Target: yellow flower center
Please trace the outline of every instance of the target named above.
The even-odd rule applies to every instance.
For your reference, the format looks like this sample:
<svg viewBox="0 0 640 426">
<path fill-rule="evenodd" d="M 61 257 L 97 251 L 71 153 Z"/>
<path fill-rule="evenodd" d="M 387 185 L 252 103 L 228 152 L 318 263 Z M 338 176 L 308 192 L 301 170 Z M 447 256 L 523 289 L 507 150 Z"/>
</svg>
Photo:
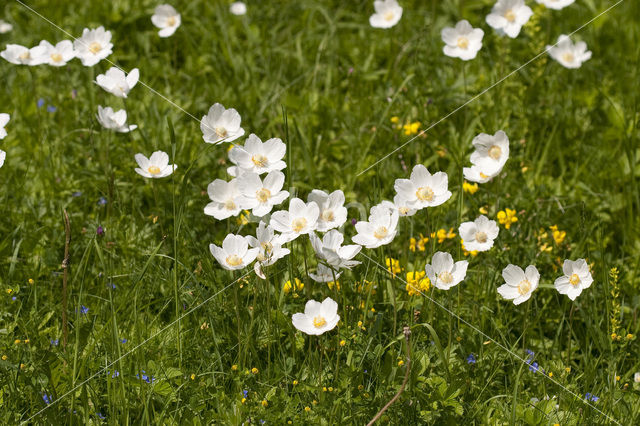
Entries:
<svg viewBox="0 0 640 426">
<path fill-rule="evenodd" d="M 580 283 L 580 279 L 578 275 L 574 273 L 575 274 L 572 274 L 569 280 L 570 284 L 574 285 L 572 286 L 576 286 Z"/>
<path fill-rule="evenodd" d="M 269 254 L 272 252 L 273 248 L 273 247 L 272 243 L 268 242 L 264 242 L 260 244 L 262 248 L 265 253 Z"/>
<path fill-rule="evenodd" d="M 216 127 L 215 130 L 216 135 L 220 138 L 224 138 L 227 137 L 228 133 L 228 131 L 223 127 Z"/>
<path fill-rule="evenodd" d="M 525 279 L 518 284 L 518 292 L 520 295 L 524 295 L 528 293 L 530 291 L 531 287 L 531 283 L 527 280 Z"/>
<path fill-rule="evenodd" d="M 424 187 L 420 187 L 416 192 L 416 196 L 419 200 L 424 201 L 432 201 L 434 197 L 434 192 L 430 187 L 426 186 Z"/>
<path fill-rule="evenodd" d="M 21 60 L 25 60 L 30 59 L 30 53 L 28 50 L 19 55 L 19 57 Z"/>
<path fill-rule="evenodd" d="M 228 199 L 225 203 L 224 205 L 225 209 L 230 210 L 235 210 L 237 207 L 236 203 L 232 200 L 234 199 Z"/>
<path fill-rule="evenodd" d="M 562 59 L 566 62 L 570 63 L 574 61 L 575 58 L 573 54 L 569 52 L 567 52 L 562 55 Z"/>
<path fill-rule="evenodd" d="M 227 264 L 233 267 L 241 265 L 243 261 L 242 260 L 238 255 L 233 254 L 233 255 L 228 256 L 226 259 Z"/>
<path fill-rule="evenodd" d="M 267 188 L 263 188 L 256 192 L 256 196 L 257 200 L 261 203 L 266 203 L 270 197 L 271 193 Z"/>
<path fill-rule="evenodd" d="M 392 11 L 389 11 L 385 13 L 384 18 L 387 21 L 392 21 L 394 19 L 395 15 Z"/>
<path fill-rule="evenodd" d="M 52 61 L 57 62 L 62 62 L 63 58 L 61 54 L 57 53 L 53 53 L 55 54 L 51 54 L 50 56 L 52 60 Z"/>
<path fill-rule="evenodd" d="M 331 222 L 335 219 L 335 215 L 333 210 L 329 209 L 327 209 L 323 211 L 321 216 L 323 221 L 327 222 Z"/>
<path fill-rule="evenodd" d="M 322 326 L 326 325 L 326 321 L 324 317 L 320 316 L 316 316 L 315 318 L 314 316 L 313 323 L 314 327 L 319 328 L 324 327 Z"/>
<path fill-rule="evenodd" d="M 448 284 L 452 283 L 453 279 L 453 277 L 451 273 L 447 271 L 444 271 L 439 274 L 438 273 L 438 277 L 443 283 Z"/>
<path fill-rule="evenodd" d="M 487 235 L 485 232 L 479 231 L 477 232 L 476 232 L 474 237 L 477 242 L 482 243 L 486 243 L 488 239 Z"/>
<path fill-rule="evenodd" d="M 166 22 L 169 27 L 171 27 L 175 25 L 177 21 L 175 17 L 173 16 L 170 17 L 166 19 L 168 20 Z"/>
<path fill-rule="evenodd" d="M 292 223 L 292 228 L 294 232 L 299 233 L 302 229 L 306 227 L 307 223 L 307 219 L 303 217 L 299 217 L 299 218 L 294 219 Z"/>
<path fill-rule="evenodd" d="M 95 54 L 96 54 L 102 50 L 102 47 L 100 43 L 96 42 L 92 42 L 89 46 L 88 50 L 92 53 Z"/>
<path fill-rule="evenodd" d="M 386 227 L 382 226 L 378 228 L 377 228 L 375 232 L 374 233 L 374 237 L 377 239 L 381 239 L 385 238 L 388 234 L 388 230 Z"/>
<path fill-rule="evenodd" d="M 398 210 L 401 215 L 405 215 L 408 214 L 410 209 L 407 207 L 400 207 Z"/>
<path fill-rule="evenodd" d="M 262 155 L 256 155 L 252 156 L 252 162 L 258 167 L 266 167 L 268 160 L 266 156 Z"/>
<path fill-rule="evenodd" d="M 507 21 L 511 23 L 515 22 L 516 18 L 516 14 L 510 9 L 509 10 L 508 9 L 504 15 L 504 16 L 507 20 Z"/>
<path fill-rule="evenodd" d="M 480 173 L 480 177 L 483 179 L 485 179 L 489 177 L 489 176 L 481 172 Z"/>
<path fill-rule="evenodd" d="M 160 173 L 161 171 L 161 169 L 159 167 L 155 166 L 151 166 L 148 168 L 148 172 L 153 175 L 156 175 Z"/>
<path fill-rule="evenodd" d="M 501 157 L 502 153 L 502 149 L 497 145 L 494 145 L 489 149 L 488 154 L 492 159 L 497 160 Z"/>
<path fill-rule="evenodd" d="M 469 44 L 469 41 L 467 37 L 459 37 L 457 41 L 457 45 L 458 47 L 463 49 L 467 49 Z"/>
</svg>

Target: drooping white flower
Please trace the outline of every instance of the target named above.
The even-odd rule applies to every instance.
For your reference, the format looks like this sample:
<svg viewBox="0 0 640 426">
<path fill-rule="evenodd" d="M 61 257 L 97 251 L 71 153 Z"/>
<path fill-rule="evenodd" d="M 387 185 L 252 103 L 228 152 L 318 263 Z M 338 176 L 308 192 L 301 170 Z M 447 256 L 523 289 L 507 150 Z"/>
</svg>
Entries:
<svg viewBox="0 0 640 426">
<path fill-rule="evenodd" d="M 238 16 L 245 15 L 247 11 L 247 8 L 245 3 L 240 1 L 235 1 L 237 2 L 233 2 L 230 6 L 230 12 L 234 15 Z"/>
<path fill-rule="evenodd" d="M 278 170 L 273 170 L 267 174 L 263 182 L 257 173 L 250 172 L 244 173 L 240 177 L 236 178 L 238 189 L 241 195 L 240 199 L 244 209 L 251 209 L 254 216 L 261 217 L 271 212 L 273 206 L 281 203 L 289 197 L 289 192 L 282 190 L 285 178 L 284 174 Z"/>
<path fill-rule="evenodd" d="M 484 183 L 488 182 L 494 178 L 494 177 L 498 176 L 502 169 L 497 170 L 493 173 L 487 174 L 476 165 L 472 165 L 471 167 L 467 167 L 463 168 L 463 172 L 464 178 L 468 181 L 480 183 Z"/>
<path fill-rule="evenodd" d="M 459 227 L 459 234 L 464 244 L 465 249 L 469 251 L 487 251 L 494 245 L 494 239 L 498 236 L 499 228 L 494 220 L 490 220 L 485 216 L 481 214 L 475 221 L 462 223 Z"/>
<path fill-rule="evenodd" d="M 517 37 L 523 25 L 525 25 L 533 14 L 533 11 L 525 4 L 524 0 L 498 0 L 493 7 L 491 12 L 486 18 L 487 24 L 501 33 L 507 34 L 511 38 Z"/>
<path fill-rule="evenodd" d="M 170 4 L 162 4 L 164 5 L 159 5 L 155 8 L 154 13 L 151 18 L 152 24 L 161 30 L 157 34 L 163 38 L 173 35 L 181 23 L 181 16 Z"/>
<path fill-rule="evenodd" d="M 263 221 L 261 221 L 256 232 L 256 237 L 251 236 L 247 236 L 248 241 L 250 246 L 259 249 L 256 259 L 257 261 L 254 265 L 254 269 L 257 275 L 265 280 L 266 277 L 263 271 L 263 266 L 273 265 L 276 261 L 284 257 L 290 253 L 290 250 L 282 247 L 283 242 L 280 235 L 275 234 L 274 229 Z"/>
<path fill-rule="evenodd" d="M 105 31 L 104 27 L 101 26 L 96 29 L 84 29 L 81 37 L 75 40 L 73 44 L 77 56 L 85 66 L 92 66 L 96 64 L 101 60 L 109 56 L 112 52 L 113 45 L 110 40 L 112 36 L 110 31 Z"/>
<path fill-rule="evenodd" d="M 348 245 L 342 246 L 345 237 L 338 230 L 332 229 L 324 235 L 321 240 L 314 232 L 309 234 L 310 240 L 313 248 L 318 258 L 324 261 L 333 267 L 338 268 L 344 268 L 349 269 L 361 263 L 352 259 L 361 251 L 362 247 L 359 245 Z"/>
<path fill-rule="evenodd" d="M 104 74 L 99 74 L 96 78 L 96 83 L 106 91 L 120 98 L 126 98 L 130 90 L 137 84 L 139 77 L 139 70 L 135 68 L 130 71 L 129 74 L 125 74 L 122 70 L 116 67 L 112 67 Z"/>
<path fill-rule="evenodd" d="M 340 190 L 336 190 L 329 194 L 321 190 L 315 189 L 311 191 L 308 197 L 308 202 L 312 202 L 317 204 L 320 212 L 318 220 L 318 224 L 317 231 L 324 232 L 341 226 L 347 221 L 347 210 L 344 206 L 345 198 L 343 191 Z"/>
<path fill-rule="evenodd" d="M 295 328 L 309 335 L 320 335 L 333 329 L 339 321 L 341 317 L 337 314 L 338 304 L 330 298 L 326 298 L 322 303 L 310 299 L 306 304 L 304 313 L 297 313 L 292 316 L 292 323 Z"/>
<path fill-rule="evenodd" d="M 443 49 L 445 55 L 452 57 L 456 57 L 466 61 L 475 58 L 482 45 L 482 41 L 484 33 L 482 29 L 476 28 L 474 29 L 467 20 L 460 20 L 454 28 L 450 27 L 444 28 L 441 33 L 442 39 L 446 44 Z"/>
<path fill-rule="evenodd" d="M 0 150 L 0 169 L 3 166 L 6 158 L 6 152 L 2 150 Z"/>
<path fill-rule="evenodd" d="M 270 220 L 270 225 L 277 231 L 282 233 L 282 237 L 286 243 L 291 241 L 302 235 L 309 234 L 317 228 L 317 224 L 319 213 L 319 207 L 314 203 L 306 203 L 298 198 L 294 198 L 289 202 L 289 211 L 278 211 L 273 213 Z"/>
<path fill-rule="evenodd" d="M 259 174 L 267 173 L 273 170 L 281 170 L 286 168 L 286 164 L 283 160 L 286 152 L 286 146 L 282 140 L 278 138 L 271 138 L 263 143 L 255 134 L 250 134 L 243 146 L 235 145 L 229 152 L 229 159 L 236 166 L 228 167 L 227 172 L 232 176 L 238 177 L 245 172 L 253 172 Z"/>
<path fill-rule="evenodd" d="M 537 0 L 537 3 L 545 5 L 548 8 L 556 10 L 559 10 L 575 2 L 575 0 Z"/>
<path fill-rule="evenodd" d="M 230 142 L 244 135 L 245 131 L 240 127 L 241 121 L 241 116 L 234 108 L 225 109 L 223 105 L 216 103 L 210 107 L 207 115 L 202 118 L 200 126 L 203 136 L 204 141 L 208 143 L 218 144 L 224 142 Z"/>
<path fill-rule="evenodd" d="M 0 140 L 5 138 L 8 134 L 5 128 L 5 127 L 8 123 L 10 120 L 10 115 L 6 113 L 0 113 Z"/>
<path fill-rule="evenodd" d="M 8 32 L 12 31 L 13 27 L 11 24 L 5 21 L 0 19 L 0 34 L 8 33 Z"/>
<path fill-rule="evenodd" d="M 410 203 L 406 200 L 404 196 L 400 194 L 396 194 L 392 203 L 394 207 L 398 212 L 400 216 L 411 216 L 416 215 L 417 209 L 411 207 Z"/>
<path fill-rule="evenodd" d="M 423 164 L 418 164 L 413 168 L 410 179 L 396 179 L 394 186 L 397 193 L 406 200 L 406 202 L 411 208 L 419 209 L 441 205 L 451 197 L 451 192 L 447 189 L 448 185 L 448 177 L 446 173 L 442 172 L 438 172 L 432 175 Z"/>
<path fill-rule="evenodd" d="M 481 133 L 474 138 L 472 142 L 475 149 L 470 158 L 472 164 L 476 166 L 484 175 L 493 176 L 501 171 L 509 157 L 509 140 L 504 131 L 500 130 L 493 135 Z"/>
<path fill-rule="evenodd" d="M 433 255 L 432 264 L 425 265 L 425 272 L 432 284 L 439 289 L 444 290 L 448 290 L 464 280 L 467 271 L 468 263 L 466 260 L 460 261 L 454 263 L 453 258 L 449 253 L 443 252 L 437 252 Z"/>
<path fill-rule="evenodd" d="M 237 215 L 244 207 L 241 201 L 241 195 L 237 186 L 237 179 L 232 179 L 229 183 L 221 179 L 216 179 L 208 185 L 207 190 L 209 196 L 212 201 L 203 209 L 206 215 L 212 216 L 216 219 L 221 220 Z"/>
<path fill-rule="evenodd" d="M 575 300 L 581 293 L 585 289 L 591 286 L 593 280 L 587 262 L 583 259 L 578 259 L 577 261 L 573 261 L 566 259 L 563 264 L 563 271 L 564 275 L 556 279 L 554 285 L 557 290 L 560 294 L 566 294 L 571 300 Z"/>
<path fill-rule="evenodd" d="M 397 0 L 375 0 L 374 5 L 375 13 L 369 18 L 370 25 L 375 28 L 389 28 L 394 26 L 398 23 L 402 16 L 403 10 L 398 4 Z"/>
<path fill-rule="evenodd" d="M 116 112 L 110 107 L 103 107 L 99 105 L 97 118 L 99 122 L 104 128 L 116 131 L 116 132 L 125 133 L 129 132 L 137 128 L 137 125 L 126 125 L 127 115 L 126 111 L 122 109 Z"/>
<path fill-rule="evenodd" d="M 0 52 L 0 56 L 9 62 L 13 64 L 33 66 L 42 64 L 44 61 L 44 47 L 40 45 L 30 48 L 15 44 L 7 44 L 4 51 Z"/>
<path fill-rule="evenodd" d="M 73 47 L 73 43 L 69 40 L 65 40 L 58 42 L 55 46 L 43 39 L 40 44 L 43 48 L 42 56 L 43 54 L 42 62 L 52 66 L 60 67 L 65 65 L 77 55 Z"/>
<path fill-rule="evenodd" d="M 229 270 L 237 270 L 242 269 L 252 263 L 256 258 L 260 248 L 249 248 L 249 243 L 247 237 L 233 234 L 228 234 L 223 241 L 222 248 L 212 243 L 209 247 L 212 254 L 223 268 Z"/>
<path fill-rule="evenodd" d="M 530 298 L 532 293 L 538 286 L 540 276 L 535 266 L 529 265 L 524 272 L 521 267 L 515 265 L 509 264 L 502 272 L 505 283 L 497 289 L 498 293 L 505 299 L 509 300 L 513 300 L 514 306 L 524 302 Z"/>
<path fill-rule="evenodd" d="M 307 275 L 316 282 L 321 283 L 333 282 L 337 281 L 340 276 L 343 273 L 336 268 L 319 263 L 315 273 L 311 272 Z"/>
<path fill-rule="evenodd" d="M 162 151 L 156 151 L 148 158 L 141 153 L 135 154 L 135 159 L 139 166 L 135 171 L 142 176 L 148 178 L 162 178 L 171 175 L 176 170 L 178 166 L 174 164 L 169 164 L 169 158 L 168 154 Z"/>
<path fill-rule="evenodd" d="M 553 46 L 547 45 L 547 50 L 550 56 L 563 66 L 570 69 L 576 69 L 581 67 L 582 63 L 590 59 L 592 55 L 592 52 L 587 50 L 587 45 L 583 40 L 573 44 L 568 35 L 560 35 L 557 43 Z"/>
<path fill-rule="evenodd" d="M 375 248 L 390 243 L 394 238 L 397 232 L 397 225 L 399 216 L 398 211 L 394 209 L 390 209 L 388 205 L 378 205 L 371 208 L 368 221 L 360 221 L 356 223 L 355 227 L 358 233 L 351 239 L 355 243 L 361 245 L 367 248 Z"/>
</svg>

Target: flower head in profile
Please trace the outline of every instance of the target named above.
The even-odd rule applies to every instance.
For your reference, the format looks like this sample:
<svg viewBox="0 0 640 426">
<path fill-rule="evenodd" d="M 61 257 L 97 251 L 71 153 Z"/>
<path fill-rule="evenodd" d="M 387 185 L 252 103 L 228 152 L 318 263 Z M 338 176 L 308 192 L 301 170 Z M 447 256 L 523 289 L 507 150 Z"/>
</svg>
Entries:
<svg viewBox="0 0 640 426">
<path fill-rule="evenodd" d="M 400 194 L 395 194 L 393 201 L 393 206 L 397 211 L 400 216 L 412 216 L 417 213 L 417 209 L 411 207 L 412 203 L 409 203 L 404 196 Z"/>
<path fill-rule="evenodd" d="M 491 12 L 486 18 L 486 23 L 499 32 L 507 35 L 512 38 L 517 37 L 523 25 L 525 25 L 533 14 L 533 11 L 525 4 L 524 0 L 498 0 L 493 7 Z"/>
<path fill-rule="evenodd" d="M 169 158 L 168 154 L 162 151 L 156 151 L 148 158 L 141 153 L 135 154 L 135 159 L 139 166 L 135 171 L 142 176 L 148 178 L 162 178 L 170 175 L 177 169 L 177 165 L 173 164 L 169 165 Z"/>
<path fill-rule="evenodd" d="M 240 1 L 236 1 L 231 4 L 229 9 L 232 14 L 238 16 L 245 15 L 247 11 L 247 7 L 245 3 Z"/>
<path fill-rule="evenodd" d="M 170 4 L 162 4 L 164 5 L 159 5 L 155 8 L 154 13 L 151 18 L 152 24 L 161 30 L 157 34 L 163 38 L 173 35 L 181 23 L 181 16 Z"/>
<path fill-rule="evenodd" d="M 4 51 L 0 52 L 0 56 L 11 63 L 19 65 L 26 65 L 33 66 L 42 64 L 44 61 L 44 56 L 45 46 L 40 45 L 30 48 L 15 44 L 7 44 Z"/>
<path fill-rule="evenodd" d="M 546 7 L 550 9 L 558 10 L 562 9 L 567 6 L 568 6 L 575 2 L 575 0 L 536 0 L 538 4 L 542 4 Z"/>
<path fill-rule="evenodd" d="M 1 19 L 0 20 L 0 34 L 4 34 L 9 32 L 12 31 L 13 27 L 11 24 Z"/>
<path fill-rule="evenodd" d="M 556 279 L 554 285 L 557 290 L 560 294 L 566 294 L 571 300 L 575 300 L 581 293 L 585 289 L 591 286 L 593 279 L 587 262 L 583 259 L 578 259 L 577 261 L 573 261 L 566 259 L 563 264 L 563 271 L 564 275 Z"/>
<path fill-rule="evenodd" d="M 382 29 L 390 28 L 396 25 L 402 17 L 403 9 L 398 4 L 397 0 L 375 0 L 374 5 L 375 13 L 369 18 L 370 25 L 375 28 L 384 28 Z"/>
<path fill-rule="evenodd" d="M 208 185 L 207 190 L 209 196 L 212 201 L 203 209 L 206 215 L 212 216 L 216 219 L 221 220 L 238 215 L 244 208 L 242 202 L 240 193 L 237 186 L 237 179 L 232 179 L 229 183 L 221 179 L 216 179 Z"/>
<path fill-rule="evenodd" d="M 259 252 L 259 248 L 249 248 L 249 242 L 248 238 L 240 235 L 229 234 L 224 239 L 221 248 L 214 244 L 210 244 L 210 251 L 215 258 L 224 269 L 231 270 L 237 270 L 245 268 L 255 260 Z"/>
<path fill-rule="evenodd" d="M 540 276 L 535 266 L 530 265 L 523 271 L 521 267 L 515 265 L 509 264 L 502 272 L 505 283 L 497 289 L 498 293 L 505 299 L 512 300 L 515 305 L 525 302 L 530 298 L 532 293 L 538 286 Z"/>
<path fill-rule="evenodd" d="M 499 229 L 495 221 L 489 219 L 485 216 L 481 214 L 475 221 L 462 223 L 459 228 L 459 234 L 463 241 L 464 246 L 467 251 L 486 251 L 493 247 L 494 240 L 498 235 Z"/>
<path fill-rule="evenodd" d="M 0 140 L 4 139 L 6 137 L 8 133 L 6 131 L 5 127 L 8 123 L 10 120 L 10 114 L 4 113 L 0 113 Z"/>
<path fill-rule="evenodd" d="M 304 203 L 304 201 L 298 198 L 294 198 L 289 202 L 289 211 L 279 211 L 275 212 L 271 215 L 270 224 L 275 230 L 282 233 L 282 237 L 285 242 L 291 241 L 302 235 L 309 234 L 317 228 L 317 224 L 319 213 L 319 209 L 316 203 Z"/>
<path fill-rule="evenodd" d="M 338 304 L 330 298 L 326 298 L 322 303 L 310 299 L 305 305 L 305 309 L 304 313 L 297 313 L 292 316 L 292 323 L 295 328 L 309 335 L 320 335 L 335 328 L 341 317 L 337 314 Z"/>
<path fill-rule="evenodd" d="M 274 205 L 280 204 L 289 197 L 289 192 L 282 190 L 285 178 L 284 174 L 278 170 L 269 171 L 263 181 L 257 173 L 247 172 L 236 178 L 238 190 L 241 194 L 240 201 L 244 209 L 252 209 L 253 216 L 261 217 L 271 212 Z"/>
<path fill-rule="evenodd" d="M 433 255 L 432 264 L 427 264 L 425 268 L 426 274 L 437 289 L 448 290 L 461 282 L 465 278 L 469 261 L 463 260 L 454 263 L 452 256 L 448 253 L 444 252 L 437 252 Z"/>
<path fill-rule="evenodd" d="M 319 263 L 315 273 L 309 273 L 309 277 L 316 282 L 321 283 L 330 283 L 334 282 L 339 278 L 342 273 L 336 268 Z"/>
<path fill-rule="evenodd" d="M 455 27 L 447 27 L 443 29 L 441 33 L 442 39 L 445 43 L 443 50 L 445 54 L 450 57 L 456 57 L 466 61 L 475 58 L 482 45 L 482 39 L 484 34 L 483 30 L 478 28 L 474 29 L 467 20 L 462 20 L 457 23 Z"/>
<path fill-rule="evenodd" d="M 106 91 L 120 98 L 126 98 L 130 90 L 137 84 L 139 77 L 139 70 L 136 68 L 132 69 L 129 74 L 125 74 L 122 70 L 116 67 L 111 67 L 105 74 L 101 74 L 96 77 L 96 83 Z"/>
<path fill-rule="evenodd" d="M 207 115 L 202 118 L 200 126 L 203 136 L 204 142 L 215 144 L 219 144 L 223 142 L 230 142 L 244 135 L 245 131 L 240 127 L 241 123 L 241 116 L 234 108 L 226 109 L 222 104 L 216 103 L 210 107 Z"/>
<path fill-rule="evenodd" d="M 472 182 L 479 183 L 486 183 L 490 181 L 494 178 L 499 175 L 502 170 L 501 168 L 493 173 L 485 173 L 480 167 L 476 165 L 472 165 L 471 167 L 467 167 L 463 168 L 463 174 L 465 179 Z"/>
<path fill-rule="evenodd" d="M 590 59 L 592 55 L 592 52 L 587 50 L 587 44 L 583 41 L 579 41 L 574 44 L 567 35 L 560 35 L 556 44 L 552 46 L 548 45 L 546 48 L 550 56 L 564 67 L 571 69 L 576 69 L 581 67 L 582 63 Z"/>
<path fill-rule="evenodd" d="M 111 31 L 105 31 L 104 27 L 101 26 L 96 29 L 91 29 L 85 28 L 83 31 L 82 36 L 74 41 L 73 45 L 76 52 L 77 56 L 85 66 L 92 66 L 96 64 L 101 60 L 109 56 L 112 52 L 113 45 L 111 42 Z"/>
<path fill-rule="evenodd" d="M 501 171 L 509 157 L 509 139 L 504 131 L 500 130 L 493 135 L 482 133 L 478 135 L 473 139 L 472 144 L 476 150 L 471 155 L 471 163 L 479 168 L 485 175 L 495 175 Z"/>
<path fill-rule="evenodd" d="M 345 201 L 345 197 L 342 190 L 336 190 L 329 194 L 321 190 L 315 189 L 311 191 L 308 197 L 308 202 L 312 202 L 318 205 L 320 214 L 319 214 L 317 231 L 325 232 L 331 229 L 340 227 L 347 221 L 347 210 L 344 206 Z"/>
<path fill-rule="evenodd" d="M 371 208 L 368 221 L 360 221 L 355 224 L 356 229 L 358 233 L 351 239 L 355 243 L 361 245 L 367 248 L 376 248 L 390 243 L 394 238 L 397 232 L 397 225 L 399 217 L 397 210 L 392 210 L 382 205 L 378 205 Z"/>
<path fill-rule="evenodd" d="M 97 118 L 99 122 L 104 128 L 121 133 L 127 133 L 137 128 L 137 125 L 126 125 L 127 115 L 126 111 L 122 109 L 116 112 L 110 107 L 103 107 L 99 105 Z"/>
<path fill-rule="evenodd" d="M 432 175 L 423 164 L 418 164 L 413 169 L 411 173 L 410 179 L 396 179 L 394 187 L 398 195 L 404 198 L 409 206 L 416 209 L 420 209 L 428 207 L 432 207 L 440 205 L 447 201 L 452 195 L 448 188 L 448 177 L 446 173 L 442 172 L 438 172 Z"/>
<path fill-rule="evenodd" d="M 45 40 L 42 40 L 39 45 L 43 47 L 42 56 L 42 63 L 45 63 L 49 65 L 58 67 L 66 65 L 71 60 L 76 57 L 76 53 L 73 47 L 73 43 L 69 40 L 63 40 L 54 45 Z"/>
<path fill-rule="evenodd" d="M 344 241 L 344 235 L 337 230 L 333 229 L 324 235 L 321 240 L 314 232 L 309 234 L 312 246 L 318 258 L 335 268 L 344 268 L 349 269 L 361 263 L 352 259 L 360 252 L 362 247 L 359 245 L 342 245 Z"/>
<path fill-rule="evenodd" d="M 268 140 L 263 143 L 255 134 L 250 134 L 246 140 L 244 146 L 235 145 L 229 152 L 229 159 L 235 166 L 230 167 L 226 170 L 230 175 L 236 177 L 246 172 L 251 172 L 259 174 L 267 173 L 274 170 L 281 170 L 286 168 L 286 164 L 283 160 L 286 152 L 286 146 L 282 140 L 278 138 L 273 138 Z"/>
<path fill-rule="evenodd" d="M 250 247 L 259 249 L 256 259 L 257 261 L 254 265 L 254 269 L 257 275 L 265 280 L 266 277 L 262 269 L 263 266 L 268 266 L 273 264 L 278 260 L 284 257 L 290 253 L 290 250 L 282 247 L 282 238 L 274 232 L 273 228 L 269 226 L 266 222 L 261 221 L 256 232 L 256 237 L 250 236 L 246 237 L 249 243 Z"/>
</svg>

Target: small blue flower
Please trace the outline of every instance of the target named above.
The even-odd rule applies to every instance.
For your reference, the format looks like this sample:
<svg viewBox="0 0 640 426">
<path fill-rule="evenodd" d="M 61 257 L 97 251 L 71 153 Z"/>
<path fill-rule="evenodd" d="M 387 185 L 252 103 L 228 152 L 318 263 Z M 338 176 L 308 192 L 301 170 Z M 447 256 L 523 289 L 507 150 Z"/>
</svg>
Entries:
<svg viewBox="0 0 640 426">
<path fill-rule="evenodd" d="M 105 197 L 100 197 L 98 201 L 98 205 L 106 205 L 108 201 L 107 200 Z"/>
<path fill-rule="evenodd" d="M 96 230 L 97 235 L 104 235 L 104 228 L 102 226 L 98 226 Z"/>
<path fill-rule="evenodd" d="M 120 342 L 123 344 L 127 343 L 128 340 L 126 338 L 122 338 L 121 340 L 120 338 Z"/>
<path fill-rule="evenodd" d="M 40 108 L 45 104 L 45 100 L 43 98 L 39 98 L 37 101 L 37 107 Z"/>
<path fill-rule="evenodd" d="M 247 398 L 248 396 L 248 390 L 243 390 L 243 394 L 244 398 Z"/>
<path fill-rule="evenodd" d="M 51 113 L 58 111 L 56 107 L 52 105 L 48 105 L 47 107 L 47 111 Z"/>
<path fill-rule="evenodd" d="M 475 364 L 476 362 L 476 358 L 474 354 L 472 352 L 466 359 L 467 363 L 470 364 Z"/>
<path fill-rule="evenodd" d="M 112 289 L 116 289 L 116 285 L 112 283 L 108 283 L 107 286 L 108 287 Z"/>
<path fill-rule="evenodd" d="M 51 400 L 49 395 L 47 394 L 43 394 L 42 397 L 43 400 L 48 406 L 51 402 Z"/>
<path fill-rule="evenodd" d="M 83 305 L 81 305 L 80 312 L 80 313 L 85 315 L 89 312 L 89 308 Z"/>
<path fill-rule="evenodd" d="M 116 370 L 115 369 L 112 375 L 111 373 L 111 377 L 113 378 L 115 378 L 119 377 L 120 373 Z M 107 375 L 108 374 L 111 372 L 107 371 Z"/>
<path fill-rule="evenodd" d="M 539 364 L 536 362 L 534 362 L 530 365 L 529 370 L 533 372 L 537 372 L 539 368 Z"/>
<path fill-rule="evenodd" d="M 12 297 L 12 301 L 15 301 L 17 298 L 18 297 L 14 296 Z"/>
<path fill-rule="evenodd" d="M 592 394 L 587 392 L 585 395 L 585 399 L 589 401 L 596 402 L 599 400 L 599 397 L 596 396 Z"/>
<path fill-rule="evenodd" d="M 58 346 L 59 342 L 59 339 L 51 339 L 50 342 L 51 345 L 54 346 Z"/>
<path fill-rule="evenodd" d="M 103 413 L 98 412 L 97 415 L 98 418 L 102 420 L 104 420 L 107 418 L 103 415 L 101 414 Z"/>
</svg>

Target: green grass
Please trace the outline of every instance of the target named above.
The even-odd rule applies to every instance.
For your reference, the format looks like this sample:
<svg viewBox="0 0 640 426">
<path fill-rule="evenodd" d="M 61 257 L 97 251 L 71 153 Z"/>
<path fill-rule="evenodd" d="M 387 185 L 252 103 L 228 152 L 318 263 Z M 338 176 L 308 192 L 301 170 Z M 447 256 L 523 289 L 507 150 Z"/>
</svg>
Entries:
<svg viewBox="0 0 640 426">
<path fill-rule="evenodd" d="M 627 0 L 573 36 L 586 41 L 594 57 L 577 70 L 568 70 L 544 55 L 370 170 L 361 172 L 411 137 L 392 127 L 391 117 L 420 122 L 423 130 L 536 55 L 561 34 L 570 33 L 616 2 L 583 0 L 561 11 L 546 10 L 529 0 L 535 15 L 517 39 L 500 38 L 484 21 L 493 1 L 401 1 L 405 13 L 396 28 L 381 30 L 370 28 L 371 1 L 249 2 L 246 17 L 230 16 L 227 1 L 172 1 L 182 16 L 182 27 L 169 39 L 160 39 L 149 19 L 157 2 L 33 1 L 27 4 L 77 37 L 84 27 L 104 26 L 113 33 L 114 52 L 109 58 L 127 71 L 138 66 L 143 81 L 199 119 L 215 101 L 240 111 L 244 129 L 265 139 L 278 136 L 288 143 L 287 184 L 303 198 L 314 188 L 345 191 L 351 218 L 361 219 L 371 205 L 394 196 L 393 183 L 417 164 L 447 172 L 453 197 L 444 205 L 401 221 L 398 237 L 382 250 L 363 250 L 362 264 L 340 278 L 341 290 L 312 282 L 306 272 L 317 264 L 306 238 L 293 242 L 293 254 L 275 264 L 266 283 L 251 273 L 222 271 L 209 252 L 209 243 L 220 244 L 226 233 L 254 234 L 256 223 L 241 225 L 233 218 L 221 222 L 204 215 L 207 183 L 226 176 L 226 147 L 204 144 L 198 122 L 138 84 L 125 102 L 130 122 L 141 128 L 125 136 L 106 131 L 96 122 L 97 105 L 125 108 L 124 102 L 101 90 L 92 80 L 110 67 L 105 61 L 89 69 L 76 60 L 64 68 L 16 66 L 1 60 L 0 111 L 12 114 L 0 146 L 8 155 L 0 174 L 0 356 L 0 423 L 65 424 L 235 424 L 265 420 L 269 424 L 359 424 L 369 422 L 400 388 L 407 366 L 401 327 L 411 326 L 411 366 L 408 386 L 381 420 L 393 424 L 611 424 L 640 422 L 640 386 L 632 377 L 640 368 L 638 334 L 640 244 L 639 141 L 640 7 Z M 409 239 L 474 220 L 483 206 L 493 220 L 504 207 L 517 210 L 518 221 L 507 231 L 502 225 L 495 248 L 470 259 L 468 278 L 451 291 L 410 297 L 405 290 L 406 271 L 422 270 L 436 250 L 447 251 L 461 259 L 459 238 L 427 242 L 425 251 L 409 251 Z M 473 136 L 501 129 L 511 137 L 511 156 L 501 177 L 461 198 L 462 167 L 467 166 Z M 0 44 L 36 45 L 42 38 L 54 42 L 69 37 L 17 3 L 7 0 L 0 10 L 15 30 L 0 36 Z M 342 320 L 336 329 L 317 338 L 296 332 L 290 319 L 311 298 L 321 300 L 329 296 L 338 301 Z M 486 32 L 478 58 L 466 63 L 443 56 L 440 30 L 464 18 Z M 543 279 L 529 302 L 516 307 L 495 292 L 503 282 L 500 272 L 507 264 L 536 265 Z M 556 292 L 552 284 L 564 259 L 586 258 L 591 264 L 595 283 L 574 302 Z M 172 152 L 179 169 L 171 177 L 150 182 L 135 173 L 134 153 Z M 62 300 L 63 210 L 68 212 L 72 228 L 67 345 L 63 346 Z M 382 266 L 388 256 L 398 259 L 404 270 L 393 279 Z M 526 349 L 530 349 L 548 377 L 529 371 Z M 303 291 L 284 293 L 283 284 L 294 277 L 305 282 Z M 556 245 L 548 228 L 553 225 L 566 232 L 565 241 Z M 583 401 L 587 391 L 601 398 L 591 406 Z M 156 380 L 150 384 L 141 379 L 142 369 Z M 617 283 L 609 275 L 614 266 L 620 271 Z M 352 237 L 356 230 L 347 223 L 344 232 Z M 539 250 L 546 241 L 552 251 Z"/>
</svg>

